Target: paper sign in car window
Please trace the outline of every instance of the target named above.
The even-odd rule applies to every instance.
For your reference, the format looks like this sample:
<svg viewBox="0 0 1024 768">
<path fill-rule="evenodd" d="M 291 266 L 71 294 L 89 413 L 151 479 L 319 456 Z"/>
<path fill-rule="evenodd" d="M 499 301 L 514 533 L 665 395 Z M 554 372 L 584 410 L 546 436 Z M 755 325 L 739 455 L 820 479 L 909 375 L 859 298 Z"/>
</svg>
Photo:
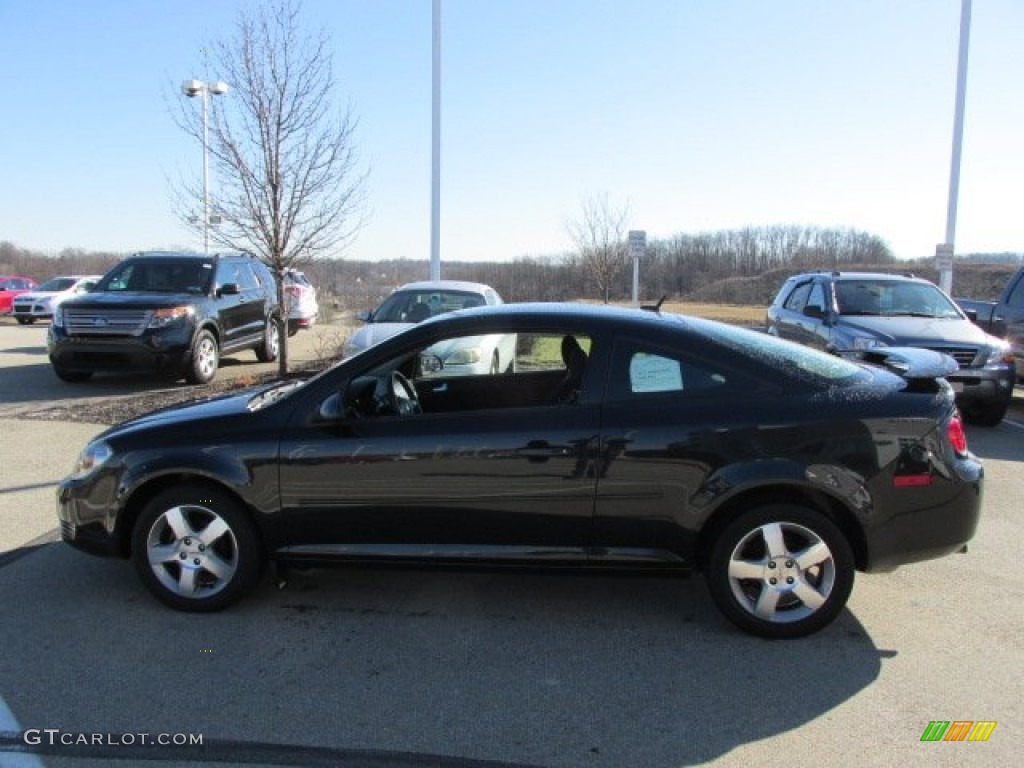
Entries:
<svg viewBox="0 0 1024 768">
<path fill-rule="evenodd" d="M 650 392 L 682 391 L 683 385 L 680 365 L 678 361 L 655 355 L 638 354 L 631 359 L 629 372 L 632 393 Z"/>
</svg>

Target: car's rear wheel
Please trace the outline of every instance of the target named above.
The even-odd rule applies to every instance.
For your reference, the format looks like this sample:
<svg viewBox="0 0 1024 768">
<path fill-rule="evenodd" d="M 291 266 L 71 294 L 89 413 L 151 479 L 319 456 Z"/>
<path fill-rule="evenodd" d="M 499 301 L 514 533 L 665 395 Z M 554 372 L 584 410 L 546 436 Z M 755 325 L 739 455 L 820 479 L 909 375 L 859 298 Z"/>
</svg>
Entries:
<svg viewBox="0 0 1024 768">
<path fill-rule="evenodd" d="M 740 515 L 722 531 L 712 546 L 707 563 L 706 576 L 711 596 L 724 615 L 743 630 L 762 637 L 789 638 L 802 636 L 818 631 L 833 621 L 845 606 L 853 586 L 855 563 L 850 545 L 838 527 L 821 514 L 796 505 L 776 504 L 754 509 Z"/>
<path fill-rule="evenodd" d="M 18 317 L 17 320 L 19 324 L 24 325 L 29 325 L 34 322 L 34 318 L 30 317 Z"/>
<path fill-rule="evenodd" d="M 256 354 L 259 361 L 264 362 L 272 362 L 278 358 L 280 346 L 280 332 L 276 318 L 271 317 L 267 319 L 264 330 L 262 343 L 256 349 Z"/>
<path fill-rule="evenodd" d="M 258 580 L 263 560 L 262 550 L 252 524 L 237 501 L 221 489 L 197 483 L 186 483 L 159 493 L 144 508 L 135 524 L 132 539 L 132 556 L 136 570 L 145 587 L 160 601 L 175 609 L 202 612 L 219 610 L 238 600 L 253 588 Z"/>
<path fill-rule="evenodd" d="M 206 384 L 214 378 L 219 364 L 219 347 L 216 339 L 210 331 L 202 330 L 197 335 L 194 342 L 190 361 L 186 373 L 186 380 L 193 384 Z"/>
<path fill-rule="evenodd" d="M 77 383 L 85 381 L 91 378 L 93 372 L 87 371 L 79 371 L 69 370 L 55 364 L 53 369 L 56 376 L 63 381 L 70 383 Z"/>
</svg>

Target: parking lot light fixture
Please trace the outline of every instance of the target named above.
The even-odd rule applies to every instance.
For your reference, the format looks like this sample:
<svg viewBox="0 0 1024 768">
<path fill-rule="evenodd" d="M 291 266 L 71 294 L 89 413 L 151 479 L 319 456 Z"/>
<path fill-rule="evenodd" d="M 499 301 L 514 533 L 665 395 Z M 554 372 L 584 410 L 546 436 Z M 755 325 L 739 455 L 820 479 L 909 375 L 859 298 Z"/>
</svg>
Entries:
<svg viewBox="0 0 1024 768">
<path fill-rule="evenodd" d="M 203 144 L 203 218 L 204 252 L 209 254 L 209 230 L 211 223 L 210 210 L 208 143 L 208 94 L 221 95 L 227 92 L 229 88 L 227 84 L 221 81 L 207 82 L 194 79 L 184 81 L 182 87 L 183 93 L 190 98 L 200 96 L 202 100 Z"/>
</svg>

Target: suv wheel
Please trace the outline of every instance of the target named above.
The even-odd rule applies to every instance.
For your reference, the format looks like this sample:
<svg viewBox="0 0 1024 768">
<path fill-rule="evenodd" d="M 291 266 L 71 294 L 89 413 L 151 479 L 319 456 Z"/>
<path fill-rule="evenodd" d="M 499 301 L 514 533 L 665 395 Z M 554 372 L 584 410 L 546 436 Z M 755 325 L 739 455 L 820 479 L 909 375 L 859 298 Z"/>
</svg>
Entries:
<svg viewBox="0 0 1024 768">
<path fill-rule="evenodd" d="M 845 606 L 853 585 L 855 565 L 851 548 L 842 532 L 829 520 L 821 514 L 796 505 L 776 504 L 754 509 L 739 516 L 723 530 L 711 548 L 706 577 L 711 596 L 724 615 L 742 629 L 753 634 L 771 638 L 794 638 L 815 632 L 831 623 Z"/>
<path fill-rule="evenodd" d="M 264 330 L 262 343 L 256 348 L 256 355 L 259 361 L 264 362 L 273 362 L 278 358 L 280 345 L 280 333 L 278 323 L 276 318 L 271 317 L 267 319 Z"/>
<path fill-rule="evenodd" d="M 196 384 L 205 384 L 213 379 L 219 365 L 219 348 L 216 339 L 210 331 L 202 330 L 197 335 L 194 342 L 190 361 L 186 373 L 186 378 L 189 383 Z"/>
</svg>

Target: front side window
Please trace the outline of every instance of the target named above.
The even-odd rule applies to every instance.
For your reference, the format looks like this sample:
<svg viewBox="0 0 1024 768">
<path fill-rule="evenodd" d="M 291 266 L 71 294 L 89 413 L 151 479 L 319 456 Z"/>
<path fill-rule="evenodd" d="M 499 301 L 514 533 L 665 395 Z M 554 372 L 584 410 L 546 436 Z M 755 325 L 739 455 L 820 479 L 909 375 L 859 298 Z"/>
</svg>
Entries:
<svg viewBox="0 0 1024 768">
<path fill-rule="evenodd" d="M 565 408 L 577 406 L 581 399 L 592 343 L 589 337 L 581 333 L 519 331 L 515 332 L 450 337 L 386 362 L 353 379 L 345 403 L 345 415 L 358 418 L 541 407 Z"/>
</svg>

